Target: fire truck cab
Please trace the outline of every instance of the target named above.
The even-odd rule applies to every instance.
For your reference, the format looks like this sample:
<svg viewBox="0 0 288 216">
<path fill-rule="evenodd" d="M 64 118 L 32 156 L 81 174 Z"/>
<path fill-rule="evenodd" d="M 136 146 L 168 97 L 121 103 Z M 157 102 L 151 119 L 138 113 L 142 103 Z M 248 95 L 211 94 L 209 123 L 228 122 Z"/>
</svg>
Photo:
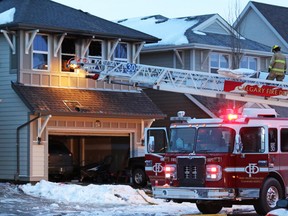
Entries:
<svg viewBox="0 0 288 216">
<path fill-rule="evenodd" d="M 172 117 L 170 129 L 163 128 L 145 128 L 146 165 L 145 170 L 151 182 L 153 195 L 155 197 L 179 202 L 188 201 L 196 203 L 198 210 L 205 214 L 216 214 L 224 207 L 230 207 L 234 204 L 254 205 L 256 212 L 261 215 L 265 214 L 275 207 L 278 200 L 286 197 L 288 188 L 288 118 L 278 118 L 274 109 L 266 109 L 244 108 L 241 115 L 237 114 L 226 114 L 223 118 L 209 119 L 194 119 L 184 116 L 184 112 L 178 112 L 178 117 Z"/>
</svg>

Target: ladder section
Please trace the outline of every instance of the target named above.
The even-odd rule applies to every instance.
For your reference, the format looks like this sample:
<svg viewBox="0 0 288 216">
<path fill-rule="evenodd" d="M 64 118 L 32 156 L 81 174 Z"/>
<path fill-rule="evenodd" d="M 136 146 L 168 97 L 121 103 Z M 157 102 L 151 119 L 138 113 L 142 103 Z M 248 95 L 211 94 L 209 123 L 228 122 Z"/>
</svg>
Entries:
<svg viewBox="0 0 288 216">
<path fill-rule="evenodd" d="M 217 97 L 248 102 L 253 102 L 281 106 L 288 106 L 288 83 L 284 82 L 271 81 L 257 78 L 233 78 L 218 74 L 214 74 L 205 72 L 193 71 L 170 68 L 128 63 L 127 62 L 99 60 L 94 60 L 96 59 L 78 63 L 84 69 L 88 72 L 88 77 L 106 81 L 106 82 L 145 88 L 151 88 L 159 90 L 168 91 L 213 97 Z"/>
</svg>

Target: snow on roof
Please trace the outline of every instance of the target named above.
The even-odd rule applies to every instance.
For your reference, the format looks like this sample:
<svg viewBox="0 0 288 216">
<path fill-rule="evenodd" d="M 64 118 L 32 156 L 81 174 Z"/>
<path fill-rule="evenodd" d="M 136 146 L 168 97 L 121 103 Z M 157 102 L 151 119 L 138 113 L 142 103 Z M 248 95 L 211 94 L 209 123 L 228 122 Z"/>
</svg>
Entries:
<svg viewBox="0 0 288 216">
<path fill-rule="evenodd" d="M 8 10 L 1 13 L 0 14 L 0 25 L 3 24 L 4 24 L 8 23 L 13 22 L 14 18 L 14 16 L 16 9 L 14 8 L 12 8 Z"/>
<path fill-rule="evenodd" d="M 120 24 L 137 30 L 151 35 L 161 39 L 156 45 L 179 45 L 188 43 L 187 37 L 185 36 L 185 32 L 190 28 L 196 25 L 200 21 L 197 19 L 187 19 L 187 17 L 179 18 L 167 18 L 157 19 L 156 16 L 152 16 L 146 17 L 131 18 L 123 20 L 118 21 L 118 24 Z M 155 43 L 154 43 L 150 45 L 155 45 Z"/>
</svg>

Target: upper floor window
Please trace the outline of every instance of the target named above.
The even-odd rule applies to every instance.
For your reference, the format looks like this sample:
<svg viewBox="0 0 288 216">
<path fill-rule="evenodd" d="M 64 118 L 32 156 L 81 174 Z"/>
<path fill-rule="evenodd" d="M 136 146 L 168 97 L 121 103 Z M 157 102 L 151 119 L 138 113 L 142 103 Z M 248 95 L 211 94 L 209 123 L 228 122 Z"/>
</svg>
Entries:
<svg viewBox="0 0 288 216">
<path fill-rule="evenodd" d="M 258 59 L 255 57 L 247 56 L 243 56 L 241 59 L 240 64 L 240 68 L 246 68 L 251 69 L 256 71 L 257 69 L 257 65 Z"/>
<path fill-rule="evenodd" d="M 128 60 L 127 57 L 128 59 L 127 50 L 128 50 L 127 47 L 127 43 L 119 43 L 116 48 L 114 54 L 114 59 L 117 60 L 127 61 Z"/>
<path fill-rule="evenodd" d="M 210 63 L 211 73 L 217 73 L 217 70 L 220 68 L 229 68 L 229 56 L 228 54 L 216 53 L 211 53 L 210 56 Z"/>
<path fill-rule="evenodd" d="M 37 34 L 34 39 L 33 42 L 33 69 L 46 70 L 48 70 L 48 37 L 47 35 L 43 35 Z"/>
<path fill-rule="evenodd" d="M 102 45 L 101 41 L 92 41 L 90 44 L 88 51 L 88 55 L 89 57 L 100 58 L 101 60 L 102 56 Z"/>
<path fill-rule="evenodd" d="M 62 43 L 61 48 L 61 67 L 62 71 L 69 72 L 74 72 L 74 69 L 67 67 L 67 63 L 71 58 L 75 58 L 76 57 L 75 44 L 75 39 L 69 38 L 65 38 Z"/>
</svg>

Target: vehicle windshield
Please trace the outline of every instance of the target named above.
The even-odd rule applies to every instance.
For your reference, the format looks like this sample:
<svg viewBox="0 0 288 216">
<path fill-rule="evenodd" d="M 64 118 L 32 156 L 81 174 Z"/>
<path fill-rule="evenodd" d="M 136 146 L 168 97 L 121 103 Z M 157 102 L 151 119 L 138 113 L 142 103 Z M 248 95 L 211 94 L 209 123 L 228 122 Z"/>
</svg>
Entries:
<svg viewBox="0 0 288 216">
<path fill-rule="evenodd" d="M 195 139 L 196 129 L 197 128 L 188 127 L 190 128 L 184 127 L 186 128 L 172 128 L 170 132 L 170 141 L 167 150 L 167 152 L 193 152 Z"/>
<path fill-rule="evenodd" d="M 235 137 L 235 132 L 232 128 L 222 127 L 200 127 L 197 132 L 197 139 L 195 147 L 195 152 L 198 153 L 206 152 L 211 153 L 211 152 L 218 153 L 225 153 L 232 152 L 233 150 L 234 143 Z"/>
<path fill-rule="evenodd" d="M 170 132 L 170 141 L 166 152 L 188 152 L 205 153 L 209 153 L 213 152 L 224 153 L 232 152 L 234 144 L 235 136 L 235 132 L 232 128 L 224 127 L 199 127 L 198 129 L 194 127 L 184 128 L 172 128 Z"/>
</svg>

